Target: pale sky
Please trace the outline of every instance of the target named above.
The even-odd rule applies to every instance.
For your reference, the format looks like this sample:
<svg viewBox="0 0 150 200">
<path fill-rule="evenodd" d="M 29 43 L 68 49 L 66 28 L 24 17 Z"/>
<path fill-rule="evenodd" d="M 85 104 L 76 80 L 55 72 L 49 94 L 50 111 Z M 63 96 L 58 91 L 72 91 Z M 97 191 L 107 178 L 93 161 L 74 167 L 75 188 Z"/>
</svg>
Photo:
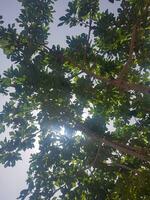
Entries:
<svg viewBox="0 0 150 200">
<path fill-rule="evenodd" d="M 23 153 L 23 160 L 18 162 L 14 168 L 4 168 L 1 164 L 0 167 L 0 200 L 14 200 L 19 196 L 19 192 L 23 189 L 24 189 L 26 184 L 25 182 L 27 175 L 26 177 L 26 172 L 28 169 L 29 164 L 28 164 L 31 151 L 30 151 Z M 55 23 L 51 25 L 50 32 L 51 32 L 51 36 L 49 38 L 49 42 L 51 47 L 51 44 L 60 44 L 60 46 L 65 46 L 65 39 L 66 35 L 75 35 L 79 34 L 84 31 L 82 27 L 71 28 L 71 30 L 68 26 L 58 27 L 57 26 L 59 17 L 61 17 L 65 12 L 69 0 L 58 0 L 55 5 L 55 8 L 56 12 L 54 15 L 54 19 Z M 6 24 L 15 22 L 14 20 L 19 14 L 20 4 L 16 1 L 18 0 L 0 0 L 0 15 L 2 15 Z M 11 63 L 6 57 L 3 53 L 1 49 L 0 50 L 0 75 L 5 70 L 11 65 Z M 110 3 L 108 3 L 108 0 L 101 0 L 101 5 L 102 5 L 101 9 L 104 10 L 108 8 L 113 12 L 116 12 L 116 8 L 119 6 L 114 7 L 114 5 Z M 7 98 L 0 95 L 0 112 L 2 109 L 2 107 Z"/>
</svg>

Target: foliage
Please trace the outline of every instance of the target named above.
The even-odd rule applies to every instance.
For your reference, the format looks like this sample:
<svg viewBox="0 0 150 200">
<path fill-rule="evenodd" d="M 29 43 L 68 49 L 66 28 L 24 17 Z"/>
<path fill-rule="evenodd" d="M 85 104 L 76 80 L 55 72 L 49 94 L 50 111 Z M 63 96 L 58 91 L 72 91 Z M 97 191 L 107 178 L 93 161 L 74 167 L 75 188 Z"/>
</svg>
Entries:
<svg viewBox="0 0 150 200">
<path fill-rule="evenodd" d="M 62 48 L 54 45 L 48 48 L 49 24 L 53 22 L 53 12 L 54 0 L 18 0 L 22 5 L 21 14 L 16 20 L 20 27 L 20 32 L 16 29 L 15 24 L 4 27 L 2 17 L 0 17 L 0 46 L 13 64 L 0 77 L 0 93 L 9 97 L 0 114 L 0 133 L 4 135 L 9 126 L 9 136 L 0 141 L 0 161 L 5 167 L 14 166 L 21 157 L 21 152 L 34 147 L 37 136 L 39 141 L 39 151 L 31 156 L 27 182 L 27 189 L 22 190 L 18 199 L 24 200 L 59 199 L 68 200 L 72 199 L 107 200 L 136 200 L 143 199 L 148 200 L 150 196 L 149 186 L 150 182 L 149 171 L 150 156 L 149 145 L 150 138 L 149 133 L 149 105 L 150 99 L 149 72 L 150 60 L 149 56 L 150 38 L 150 15 L 149 11 L 150 5 L 148 0 L 122 0 L 116 16 L 107 10 L 102 12 L 98 0 L 73 0 L 69 2 L 65 16 L 61 16 L 59 27 L 65 24 L 71 27 L 80 25 L 86 27 L 88 31 L 79 35 L 66 38 L 67 48 Z M 109 123 L 113 123 L 114 131 L 109 127 Z M 116 1 L 109 0 L 110 4 Z"/>
</svg>

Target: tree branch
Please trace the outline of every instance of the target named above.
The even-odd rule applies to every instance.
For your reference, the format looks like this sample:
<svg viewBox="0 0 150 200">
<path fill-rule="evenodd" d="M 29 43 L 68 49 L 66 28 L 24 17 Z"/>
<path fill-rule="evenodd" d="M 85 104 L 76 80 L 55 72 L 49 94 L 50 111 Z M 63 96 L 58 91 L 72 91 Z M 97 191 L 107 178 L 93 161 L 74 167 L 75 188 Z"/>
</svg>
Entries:
<svg viewBox="0 0 150 200">
<path fill-rule="evenodd" d="M 136 92 L 140 92 L 146 94 L 150 94 L 150 87 L 145 86 L 141 84 L 131 83 L 126 82 L 128 81 L 117 79 L 109 79 L 96 74 L 93 72 L 80 65 L 76 65 L 78 68 L 91 77 L 101 81 L 102 82 L 108 84 L 108 85 L 112 85 L 122 90 L 123 91 L 129 92 L 127 91 L 132 90 L 134 90 Z"/>
<path fill-rule="evenodd" d="M 113 163 L 104 163 L 108 165 L 106 166 L 109 166 L 114 167 L 112 166 L 116 167 L 127 170 L 132 171 L 130 170 L 134 170 L 133 169 L 125 165 L 117 163 L 111 162 Z"/>
<path fill-rule="evenodd" d="M 120 78 L 114 79 L 106 78 L 100 75 L 95 74 L 94 72 L 86 68 L 85 65 L 87 65 L 86 59 L 86 55 L 84 55 L 84 57 L 83 64 L 77 64 L 77 62 L 73 60 L 76 60 L 62 54 L 61 57 L 63 63 L 68 62 L 68 64 L 71 64 L 78 68 L 83 72 L 90 76 L 92 78 L 94 78 L 102 82 L 108 84 L 106 85 L 111 85 L 116 87 L 122 90 L 123 91 L 128 92 L 130 90 L 134 90 L 136 92 L 140 92 L 146 94 L 150 94 L 150 87 L 145 86 L 145 85 L 134 83 L 130 83 L 124 80 L 118 79 Z M 45 48 L 51 52 L 51 49 L 48 47 L 44 45 L 44 49 Z M 54 56 L 59 56 L 57 55 L 56 55 Z M 125 70 L 127 69 L 126 67 Z"/>
<path fill-rule="evenodd" d="M 99 155 L 100 149 L 101 145 L 100 147 L 101 144 L 101 142 L 98 147 L 98 148 L 94 161 L 90 164 L 94 167 Z"/>
<path fill-rule="evenodd" d="M 89 25 L 88 38 L 88 42 L 89 44 L 91 34 L 92 26 L 92 21 L 91 12 L 90 12 Z"/>
<path fill-rule="evenodd" d="M 79 123 L 77 124 L 76 124 L 75 128 L 86 134 L 86 136 L 90 137 L 92 140 L 97 141 L 98 141 L 106 146 L 108 146 L 117 150 L 123 153 L 134 157 L 140 160 L 145 161 L 150 161 L 150 156 L 146 154 L 144 150 L 137 147 L 132 147 L 125 144 L 123 144 L 119 142 L 115 141 L 111 141 L 104 137 L 100 136 L 94 132 L 86 128 L 87 127 L 83 124 Z"/>
<path fill-rule="evenodd" d="M 61 186 L 55 190 L 52 194 L 49 200 L 51 199 L 51 197 L 52 197 L 65 186 L 65 184 Z"/>
<path fill-rule="evenodd" d="M 120 73 L 118 77 L 118 79 L 122 79 L 121 80 L 125 78 L 129 70 L 129 68 L 133 61 L 133 53 L 135 48 L 137 35 L 137 25 L 136 23 L 133 27 L 132 33 L 131 36 L 131 40 L 129 50 L 129 57 L 126 63 Z"/>
</svg>

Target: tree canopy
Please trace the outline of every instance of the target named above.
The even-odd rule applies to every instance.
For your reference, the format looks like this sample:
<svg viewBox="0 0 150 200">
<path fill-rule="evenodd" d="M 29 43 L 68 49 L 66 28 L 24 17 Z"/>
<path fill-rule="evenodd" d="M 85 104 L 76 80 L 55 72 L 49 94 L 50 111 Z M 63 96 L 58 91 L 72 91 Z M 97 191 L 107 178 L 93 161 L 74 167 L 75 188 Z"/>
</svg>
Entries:
<svg viewBox="0 0 150 200">
<path fill-rule="evenodd" d="M 9 97 L 0 114 L 0 133 L 4 134 L 9 130 L 9 135 L 0 141 L 0 162 L 6 167 L 15 166 L 16 162 L 21 159 L 22 152 L 34 147 L 37 137 L 39 142 L 39 151 L 31 155 L 26 188 L 22 190 L 18 199 L 43 200 L 53 200 L 58 199 L 71 200 L 150 200 L 150 173 L 149 169 L 150 163 L 150 135 L 149 131 L 150 117 L 150 82 L 149 78 L 150 56 L 150 0 L 121 0 L 116 16 L 108 10 L 100 11 L 101 3 L 97 0 L 73 0 L 69 2 L 65 15 L 60 18 L 59 26 L 83 26 L 88 30 L 78 36 L 66 36 L 67 47 L 63 47 L 53 44 L 47 44 L 54 12 L 54 0 L 18 0 L 22 6 L 21 12 L 16 21 L 20 28 L 16 29 L 16 24 L 9 24 L 6 28 L 1 15 L 0 20 L 0 47 L 13 64 L 0 76 L 0 93 Z M 117 0 L 106 0 L 111 3 L 115 4 Z M 108 125 L 113 123 L 113 129 Z"/>
</svg>

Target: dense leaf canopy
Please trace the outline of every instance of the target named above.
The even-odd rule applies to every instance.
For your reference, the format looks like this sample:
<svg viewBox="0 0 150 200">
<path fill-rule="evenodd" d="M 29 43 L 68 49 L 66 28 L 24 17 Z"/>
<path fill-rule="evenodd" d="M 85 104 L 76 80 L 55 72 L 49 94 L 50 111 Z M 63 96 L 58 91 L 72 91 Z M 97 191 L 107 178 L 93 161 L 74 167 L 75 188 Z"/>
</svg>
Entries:
<svg viewBox="0 0 150 200">
<path fill-rule="evenodd" d="M 150 173 L 149 169 L 150 163 L 150 136 L 149 132 L 150 116 L 150 82 L 149 78 L 150 56 L 150 0 L 120 0 L 120 7 L 115 15 L 108 10 L 102 12 L 99 0 L 73 0 L 69 2 L 65 15 L 60 18 L 59 26 L 66 25 L 70 27 L 79 26 L 84 26 L 87 30 L 79 35 L 66 38 L 67 47 L 63 48 L 54 44 L 48 44 L 49 29 L 53 20 L 54 0 L 18 0 L 22 5 L 21 13 L 16 20 L 20 27 L 18 31 L 15 24 L 4 26 L 0 16 L 0 47 L 12 62 L 12 66 L 7 69 L 0 77 L 0 93 L 9 97 L 9 101 L 4 105 L 0 115 L 0 132 L 4 135 L 8 129 L 10 135 L 0 142 L 0 161 L 5 167 L 14 166 L 21 157 L 22 151 L 35 147 L 35 140 L 39 140 L 39 150 L 31 156 L 26 189 L 22 190 L 18 199 L 43 200 L 53 199 L 72 200 L 149 200 L 150 196 Z M 116 4 L 116 0 L 107 0 L 108 8 L 110 3 Z M 113 123 L 113 129 L 108 125 Z"/>
</svg>

